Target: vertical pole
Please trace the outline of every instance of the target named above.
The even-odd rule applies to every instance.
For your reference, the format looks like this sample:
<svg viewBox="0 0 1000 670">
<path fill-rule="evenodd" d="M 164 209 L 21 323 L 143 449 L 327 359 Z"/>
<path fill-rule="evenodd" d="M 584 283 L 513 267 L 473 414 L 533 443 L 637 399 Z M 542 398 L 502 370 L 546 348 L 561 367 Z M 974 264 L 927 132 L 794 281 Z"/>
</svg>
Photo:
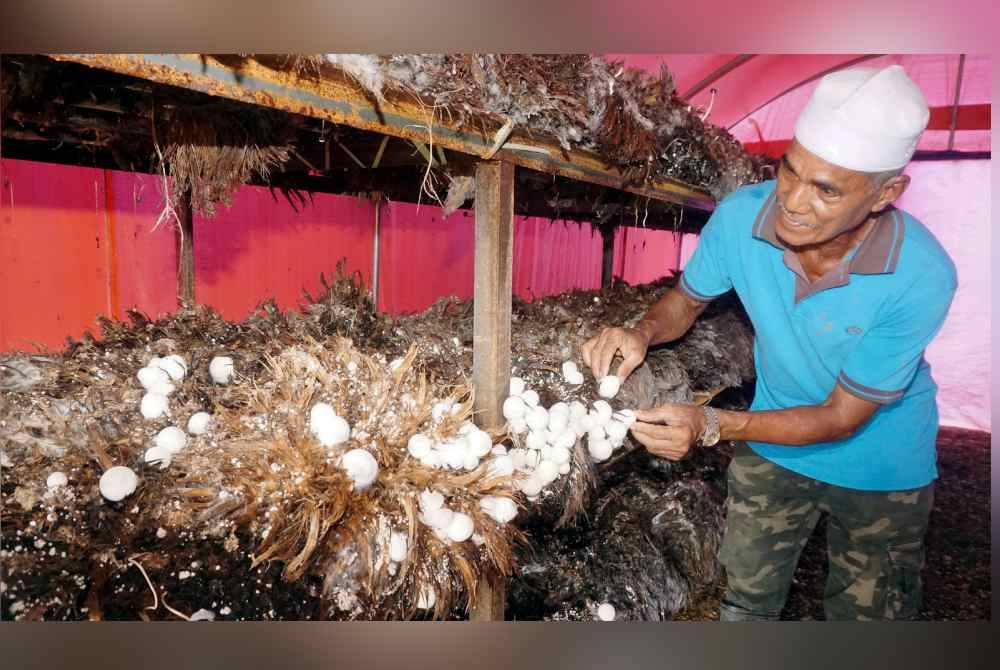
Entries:
<svg viewBox="0 0 1000 670">
<path fill-rule="evenodd" d="M 965 54 L 961 54 L 959 61 L 951 119 L 949 137 L 947 148 L 948 151 L 952 151 L 954 147 L 955 131 L 956 133 L 958 111 L 960 103 L 961 89 L 964 71 Z"/>
<path fill-rule="evenodd" d="M 612 282 L 613 276 L 614 245 L 615 237 L 615 228 L 603 226 L 599 229 L 602 239 L 602 266 L 601 285 L 602 289 L 610 287 Z"/>
<path fill-rule="evenodd" d="M 380 265 L 380 216 L 382 197 L 382 193 L 374 193 L 373 198 L 375 208 L 374 219 L 373 252 L 371 276 L 372 300 L 375 312 L 379 312 L 379 287 Z"/>
<path fill-rule="evenodd" d="M 503 424 L 502 405 L 509 388 L 511 329 L 514 172 L 514 165 L 504 162 L 484 161 L 477 164 L 476 174 L 475 227 L 475 258 L 473 383 L 475 391 L 475 415 L 477 424 L 483 428 L 494 428 Z M 477 588 L 477 595 L 470 614 L 473 621 L 504 620 L 505 585 L 502 581 L 494 583 L 482 578 Z"/>
<path fill-rule="evenodd" d="M 177 243 L 178 253 L 178 303 L 181 308 L 188 307 L 195 305 L 194 237 L 193 232 L 193 213 L 191 201 L 191 192 L 188 188 L 182 193 L 176 205 L 176 210 L 178 217 Z"/>
</svg>

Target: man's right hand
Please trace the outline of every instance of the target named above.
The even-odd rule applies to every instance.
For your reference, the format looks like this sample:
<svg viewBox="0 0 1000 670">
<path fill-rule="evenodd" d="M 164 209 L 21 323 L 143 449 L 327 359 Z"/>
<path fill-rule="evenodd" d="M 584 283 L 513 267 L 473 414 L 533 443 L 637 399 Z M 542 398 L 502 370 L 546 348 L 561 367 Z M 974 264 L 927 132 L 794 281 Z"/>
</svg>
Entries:
<svg viewBox="0 0 1000 670">
<path fill-rule="evenodd" d="M 639 329 L 631 328 L 612 327 L 604 329 L 600 334 L 587 341 L 582 347 L 583 360 L 598 380 L 608 375 L 611 364 L 616 354 L 621 353 L 623 360 L 617 372 L 619 379 L 623 381 L 643 362 L 649 343 L 649 337 Z"/>
</svg>

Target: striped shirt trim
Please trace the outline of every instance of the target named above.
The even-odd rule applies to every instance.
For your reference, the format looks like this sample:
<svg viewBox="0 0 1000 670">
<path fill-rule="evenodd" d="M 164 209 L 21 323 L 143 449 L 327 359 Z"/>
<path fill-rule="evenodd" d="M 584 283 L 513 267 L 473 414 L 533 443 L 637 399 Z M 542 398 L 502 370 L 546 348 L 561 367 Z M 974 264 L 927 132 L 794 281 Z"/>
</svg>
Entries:
<svg viewBox="0 0 1000 670">
<path fill-rule="evenodd" d="M 707 303 L 713 301 L 717 296 L 707 296 L 698 292 L 691 287 L 682 273 L 678 286 L 681 290 L 684 293 L 691 298 L 699 302 Z"/>
<path fill-rule="evenodd" d="M 904 390 L 890 391 L 886 391 L 872 388 L 859 383 L 851 379 L 842 371 L 837 378 L 838 383 L 847 391 L 853 395 L 862 399 L 882 404 L 890 404 L 900 399 L 904 394 Z"/>
</svg>

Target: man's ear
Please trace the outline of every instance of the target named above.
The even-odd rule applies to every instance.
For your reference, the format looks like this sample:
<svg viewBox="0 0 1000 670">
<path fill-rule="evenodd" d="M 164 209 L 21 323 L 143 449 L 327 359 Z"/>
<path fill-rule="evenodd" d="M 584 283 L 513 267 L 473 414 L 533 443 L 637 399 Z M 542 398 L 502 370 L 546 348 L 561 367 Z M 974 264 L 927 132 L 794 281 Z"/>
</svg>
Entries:
<svg viewBox="0 0 1000 670">
<path fill-rule="evenodd" d="M 904 193 L 910 182 L 910 177 L 904 174 L 900 174 L 887 180 L 880 188 L 880 193 L 878 198 L 872 207 L 872 212 L 880 212 L 890 205 Z"/>
</svg>

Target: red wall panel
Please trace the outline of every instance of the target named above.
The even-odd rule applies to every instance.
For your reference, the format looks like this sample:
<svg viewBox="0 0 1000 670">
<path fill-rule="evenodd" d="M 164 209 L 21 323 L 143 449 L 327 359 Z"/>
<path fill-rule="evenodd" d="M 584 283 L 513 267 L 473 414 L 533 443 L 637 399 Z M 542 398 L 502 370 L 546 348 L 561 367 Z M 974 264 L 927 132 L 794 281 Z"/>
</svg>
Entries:
<svg viewBox="0 0 1000 670">
<path fill-rule="evenodd" d="M 36 344 L 46 348 L 59 348 L 68 336 L 79 337 L 85 330 L 94 328 L 97 313 L 110 313 L 112 293 L 108 270 L 110 253 L 105 206 L 105 188 L 102 170 L 5 160 L 0 161 L 0 328 L 0 350 L 32 350 Z"/>
</svg>

